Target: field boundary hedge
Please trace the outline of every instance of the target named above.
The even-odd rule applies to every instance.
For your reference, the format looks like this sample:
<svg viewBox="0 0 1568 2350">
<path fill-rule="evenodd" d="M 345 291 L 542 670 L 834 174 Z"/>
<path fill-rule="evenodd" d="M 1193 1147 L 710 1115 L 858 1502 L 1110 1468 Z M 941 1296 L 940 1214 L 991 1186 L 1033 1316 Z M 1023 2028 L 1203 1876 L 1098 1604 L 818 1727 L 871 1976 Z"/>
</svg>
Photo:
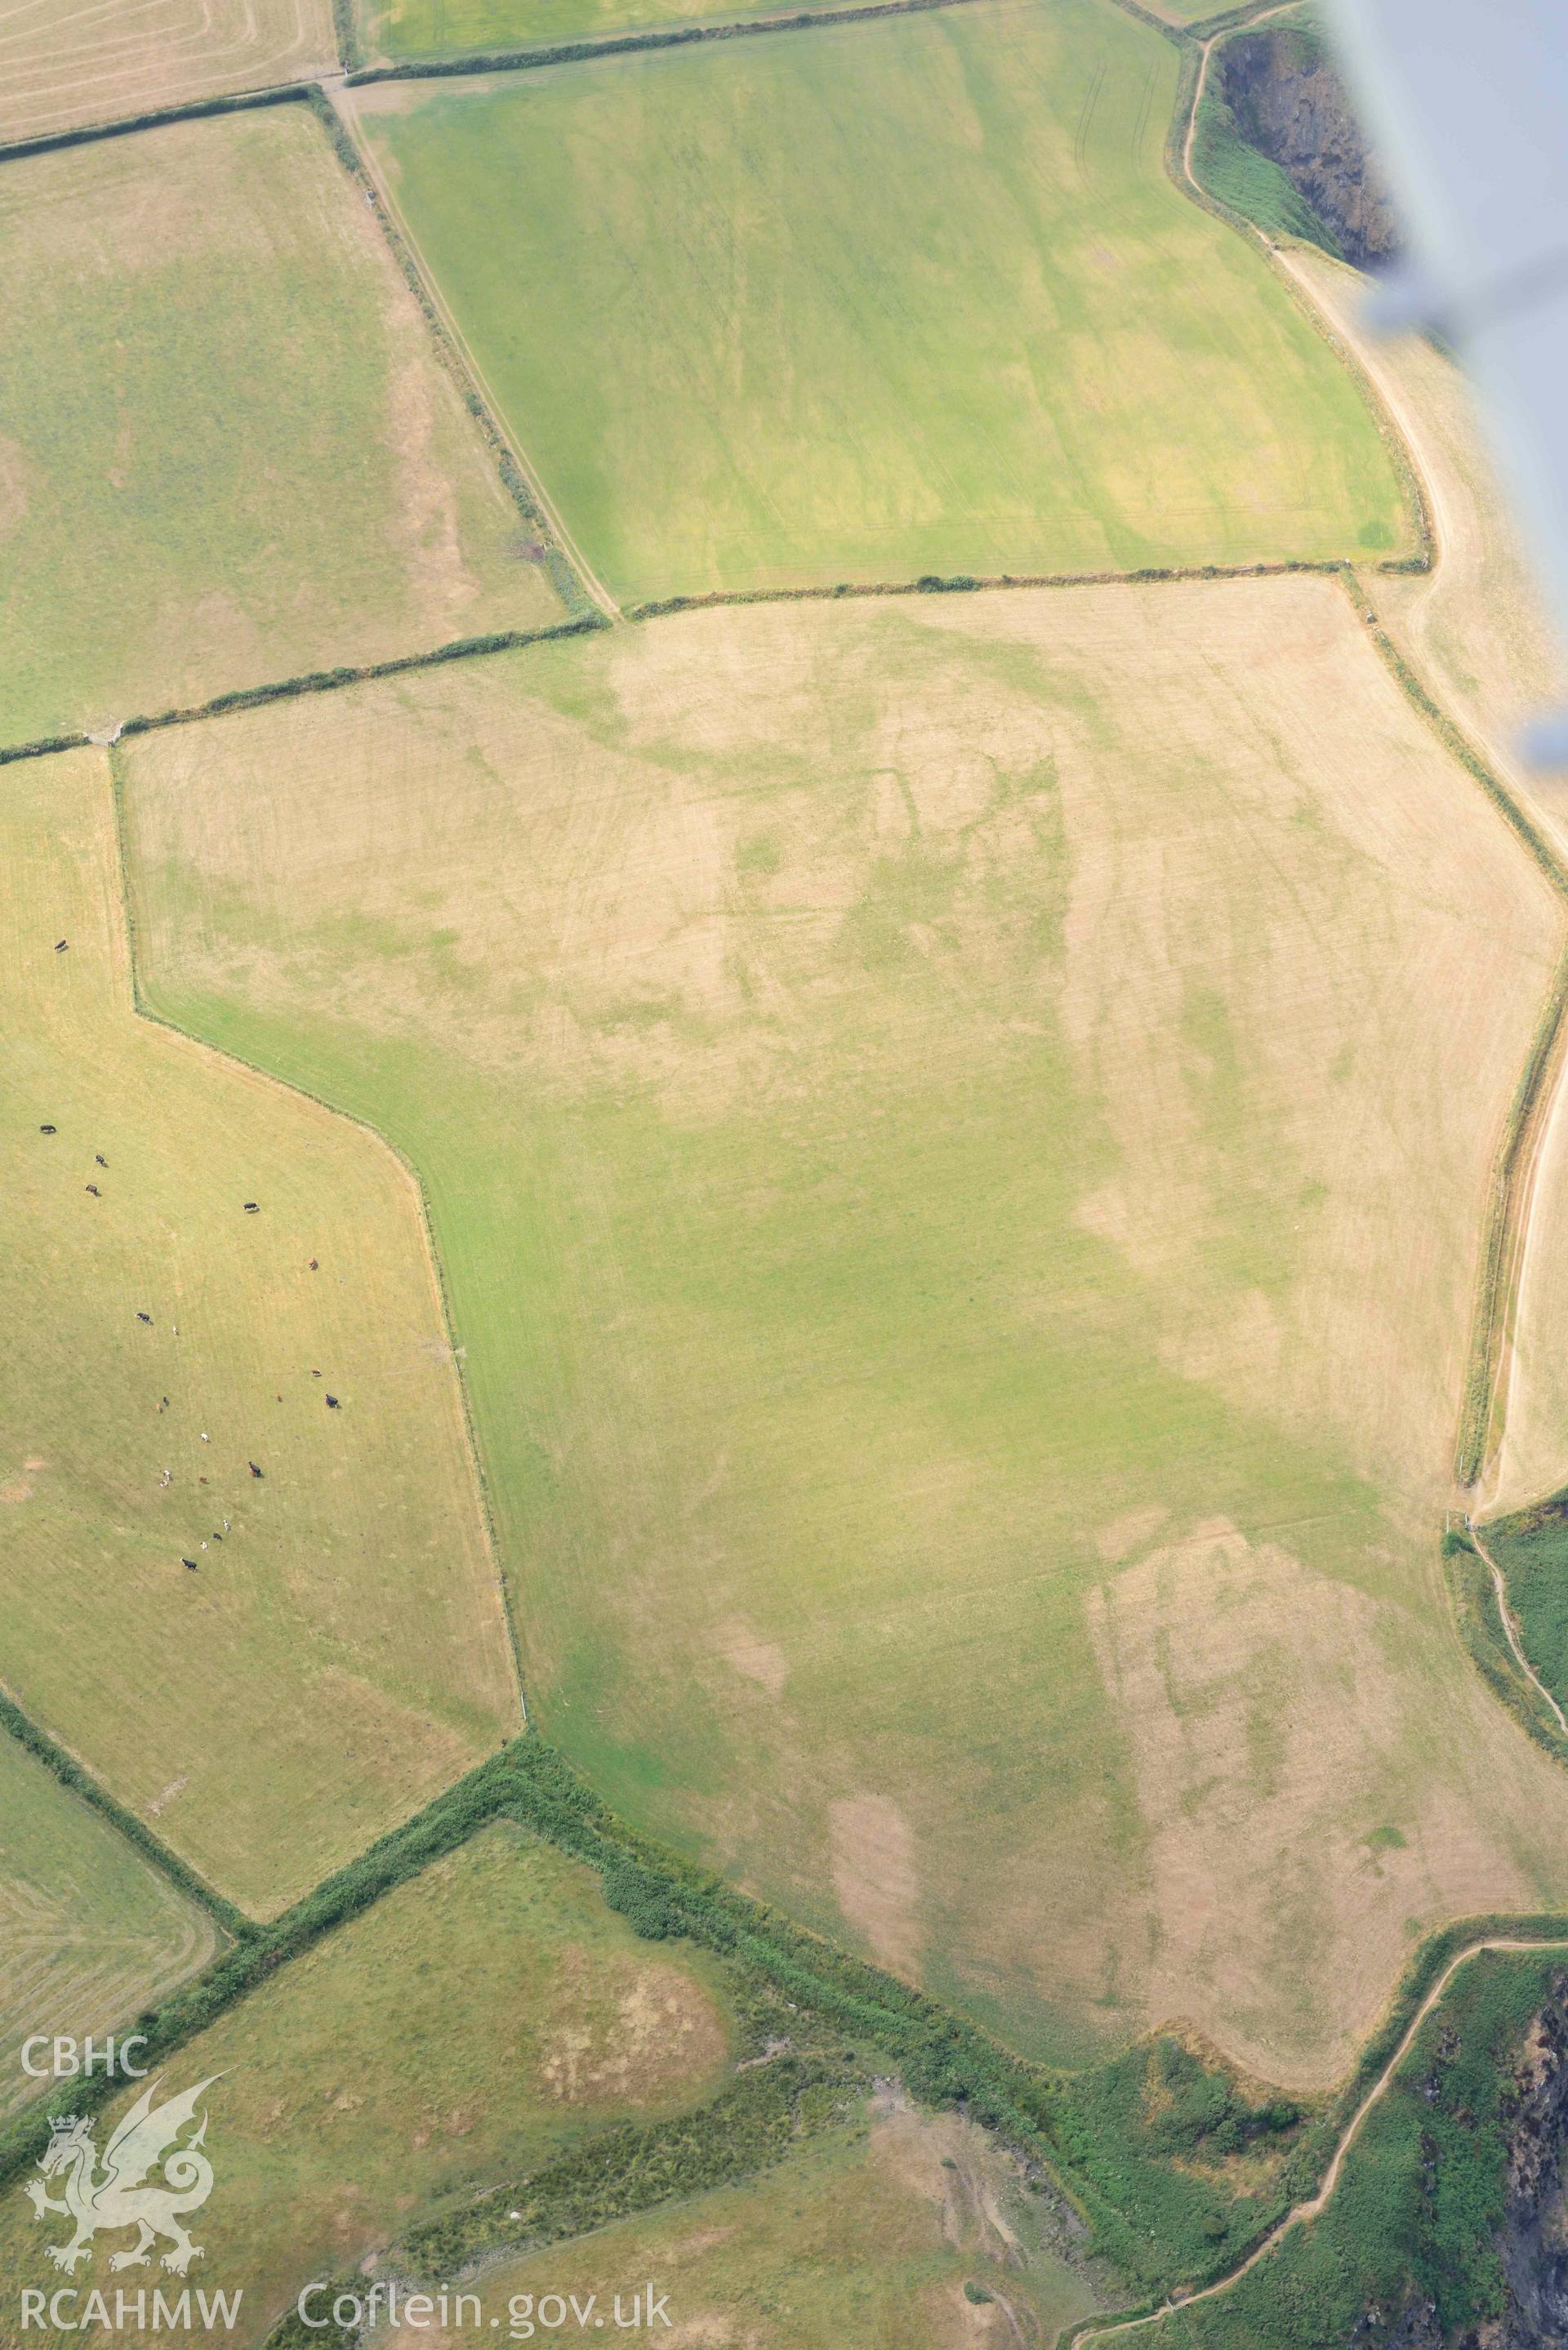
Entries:
<svg viewBox="0 0 1568 2350">
<path fill-rule="evenodd" d="M 1114 2206 L 1088 2182 L 1075 2192 L 1056 2174 L 1061 2154 L 1051 2143 L 1041 2103 L 1050 2094 L 1051 2078 L 915 1989 L 850 1955 L 639 1835 L 587 1789 L 566 1759 L 531 1731 L 508 1744 L 267 1925 L 244 1921 L 243 1936 L 213 1963 L 137 2021 L 154 2062 L 171 2054 L 272 1973 L 496 1819 L 508 1818 L 600 1872 L 606 1899 L 647 1939 L 680 1936 L 742 1964 L 808 2010 L 896 2056 L 909 2087 L 934 2104 L 957 2104 L 1048 2168 L 1065 2198 L 1085 2215 L 1115 2222 Z M 0 2188 L 33 2159 L 48 2135 L 42 2117 L 26 2112 L 0 2133 Z M 114 2075 L 96 2075 L 77 2093 L 101 2106 L 119 2084 Z"/>
<path fill-rule="evenodd" d="M 1020 2057 L 919 1990 L 857 1958 L 655 1844 L 618 1818 L 557 1752 L 529 1730 L 267 1925 L 244 1923 L 241 1939 L 137 2022 L 155 2063 L 171 2055 L 273 1973 L 493 1821 L 505 1818 L 599 1872 L 604 1897 L 644 1939 L 684 1938 L 728 1960 L 809 2018 L 890 2062 L 910 2091 L 927 2104 L 960 2109 L 1026 2158 L 1096 2230 L 1097 2256 L 1148 2278 L 1148 2260 L 1110 2191 L 1126 2172 L 1094 2149 L 1068 2106 L 1072 2079 Z M 1286 2157 L 1245 2241 L 1186 2277 L 1194 2287 L 1227 2276 L 1317 2182 L 1357 2105 L 1388 2063 L 1420 2003 L 1451 1958 L 1488 1933 L 1545 1939 L 1568 1936 L 1568 1918 L 1541 1914 L 1520 1917 L 1491 1915 L 1451 1923 L 1422 1945 L 1350 2076 Z M 461 2211 L 430 2226 L 429 2256 L 470 2258 L 499 2247 L 504 2234 L 485 2215 L 486 2189 Z M 45 2117 L 25 2112 L 0 2133 L 0 2187 L 28 2167 L 47 2137 Z M 120 2084 L 112 2076 L 96 2076 L 77 2092 L 96 2111 Z M 560 2241 L 561 2230 L 535 2210 L 540 2241 Z M 580 2182 L 586 2193 L 595 2168 L 590 2158 Z"/>
<path fill-rule="evenodd" d="M 1527 1201 L 1540 1118 L 1550 1107 L 1568 1035 L 1568 951 L 1566 944 L 1560 952 L 1529 1053 L 1506 1118 L 1490 1175 L 1455 1462 L 1456 1482 L 1473 1488 L 1484 1465 L 1501 1398 L 1501 1377 L 1516 1299 L 1514 1289 L 1524 1238 L 1521 1210 Z M 1344 583 L 1371 641 L 1400 690 L 1441 744 L 1476 783 L 1564 905 L 1568 907 L 1568 865 L 1452 719 L 1443 711 L 1386 630 L 1363 586 L 1348 572 Z"/>
<path fill-rule="evenodd" d="M 1273 559 L 1231 565 L 1210 562 L 1198 565 L 1147 566 L 1131 569 L 1020 575 L 927 575 L 912 579 L 698 592 L 659 598 L 623 608 L 622 618 L 634 624 L 686 611 L 765 604 L 1040 588 L 1064 589 L 1098 586 L 1134 586 L 1303 576 L 1342 577 L 1354 567 L 1349 557 Z M 1388 557 L 1362 567 L 1370 570 L 1407 573 L 1427 568 L 1419 557 Z"/>
<path fill-rule="evenodd" d="M 346 78 L 353 88 L 379 82 L 471 77 L 493 73 L 521 71 L 606 57 L 919 13 L 976 4 L 976 0 L 851 0 L 851 5 L 803 9 L 787 14 L 753 19 L 744 18 L 624 33 L 533 47 L 413 58 L 400 64 L 386 62 L 355 68 Z"/>
<path fill-rule="evenodd" d="M 332 0 L 332 16 L 338 63 L 346 77 L 351 76 L 361 59 L 361 53 L 358 16 L 358 0 Z"/>
<path fill-rule="evenodd" d="M 250 1920 L 110 1793 L 86 1765 L 31 1719 L 5 1687 L 0 1684 L 0 1727 L 47 1770 L 57 1781 L 105 1818 L 157 1871 L 212 1917 L 230 1938 L 242 1939 L 253 1930 Z"/>
<path fill-rule="evenodd" d="M 530 630 L 503 631 L 452 641 L 425 652 L 390 657 L 380 661 L 307 672 L 251 687 L 226 691 L 201 703 L 169 707 L 159 712 L 136 714 L 122 722 L 110 737 L 97 737 L 78 733 L 0 747 L 0 765 L 88 747 L 112 750 L 119 741 L 179 725 L 194 723 L 281 701 L 332 691 L 384 678 L 597 631 L 610 624 L 596 610 Z"/>
<path fill-rule="evenodd" d="M 625 2122 L 600 2132 L 524 2177 L 487 2186 L 454 2210 L 418 2225 L 393 2243 L 389 2257 L 408 2289 L 468 2282 L 497 2260 L 515 2258 L 600 2230 L 620 2220 L 755 2178 L 836 2119 L 846 2097 L 870 2085 L 850 2054 L 840 2063 L 784 2053 L 748 2065 L 704 2105 L 649 2124 Z M 296 2309 L 287 2312 L 266 2336 L 264 2350 L 349 2350 L 361 2338 L 358 2327 L 302 2321 Z M 363 2273 L 347 2272 L 328 2291 L 364 2292 Z"/>
<path fill-rule="evenodd" d="M 412 251 L 391 215 L 349 130 L 319 84 L 311 84 L 305 92 L 306 101 L 320 124 L 335 156 L 370 205 L 395 263 L 418 306 L 435 345 L 438 359 L 483 438 L 504 486 L 522 518 L 538 534 L 545 548 L 545 568 L 570 619 L 598 609 L 520 464 L 508 438 L 480 390 L 438 307 Z"/>
<path fill-rule="evenodd" d="M 0 143 L 0 164 L 187 120 L 199 120 L 282 104 L 306 102 L 314 82 L 303 80 L 269 85 L 229 94 L 184 101 L 121 117 Z"/>
</svg>

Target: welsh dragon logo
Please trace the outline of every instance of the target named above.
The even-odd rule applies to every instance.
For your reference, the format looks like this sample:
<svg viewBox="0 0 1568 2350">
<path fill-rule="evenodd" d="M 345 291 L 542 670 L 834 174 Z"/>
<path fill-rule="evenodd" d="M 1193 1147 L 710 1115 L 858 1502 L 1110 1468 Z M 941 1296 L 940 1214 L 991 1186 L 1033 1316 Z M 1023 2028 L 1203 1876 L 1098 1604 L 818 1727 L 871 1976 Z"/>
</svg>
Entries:
<svg viewBox="0 0 1568 2350">
<path fill-rule="evenodd" d="M 154 2079 L 114 2128 L 100 2161 L 88 2116 L 51 2116 L 51 2139 L 37 2166 L 45 2179 L 64 2178 L 63 2199 L 53 2199 L 36 2178 L 28 2182 L 26 2190 L 38 2217 L 57 2213 L 72 2219 L 76 2231 L 69 2241 L 45 2247 L 48 2259 L 68 2273 L 92 2256 L 91 2239 L 100 2230 L 140 2230 L 137 2243 L 109 2257 L 109 2269 L 119 2271 L 147 2263 L 157 2239 L 167 2238 L 172 2247 L 161 2259 L 161 2267 L 182 2276 L 203 2249 L 192 2241 L 182 2217 L 200 2209 L 212 2190 L 214 2172 L 202 2148 L 206 2134 L 206 2116 L 185 2147 L 175 2143 L 216 2075 L 153 2107 Z M 141 2183 L 161 2164 L 162 2184 Z"/>
</svg>

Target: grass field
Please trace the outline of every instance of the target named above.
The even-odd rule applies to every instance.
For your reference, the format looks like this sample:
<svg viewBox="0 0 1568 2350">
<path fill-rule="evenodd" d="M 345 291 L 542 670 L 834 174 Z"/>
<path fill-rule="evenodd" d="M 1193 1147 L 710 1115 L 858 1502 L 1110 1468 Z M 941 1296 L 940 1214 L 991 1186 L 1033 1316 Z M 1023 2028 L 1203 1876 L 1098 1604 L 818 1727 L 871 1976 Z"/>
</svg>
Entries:
<svg viewBox="0 0 1568 2350">
<path fill-rule="evenodd" d="M 1395 474 L 1355 383 L 1252 249 L 1177 192 L 1162 165 L 1178 59 L 1163 37 L 1099 0 L 1063 0 L 1046 8 L 998 5 L 552 68 L 506 81 L 378 86 L 352 99 L 402 214 L 492 390 L 594 570 L 618 598 L 960 573 L 987 575 L 1394 551 L 1407 539 Z"/>
<path fill-rule="evenodd" d="M 1550 894 L 1397 691 L 1335 587 L 1303 579 L 710 611 L 139 741 L 127 756 L 132 887 L 148 988 L 169 1014 L 347 1105 L 395 1136 L 427 1175 L 535 1699 L 545 1725 L 622 1807 L 1036 2048 L 1068 2056 L 1165 2014 L 1189 2017 L 1269 2078 L 1320 2082 L 1349 2061 L 1420 1929 L 1453 1913 L 1531 1905 L 1568 1887 L 1568 1840 L 1549 1766 L 1480 1687 L 1455 1638 L 1436 1567 L 1487 1170 L 1556 947 Z"/>
<path fill-rule="evenodd" d="M 153 1870 L 102 1817 L 71 1794 L 9 1737 L 0 1733 L 0 2116 L 44 2090 L 21 2069 L 21 2044 L 36 2033 L 99 2037 L 134 2017 L 213 1956 L 218 1937 L 212 1919 Z"/>
<path fill-rule="evenodd" d="M 713 21 L 727 23 L 774 15 L 798 14 L 802 6 L 832 5 L 832 0 L 359 0 L 359 12 L 368 52 L 396 62 L 413 57 L 512 51 L 574 40 Z"/>
<path fill-rule="evenodd" d="M 684 1949 L 654 1951 L 605 1907 L 591 1872 L 499 1826 L 399 1888 L 222 2017 L 173 2060 L 164 2076 L 170 2092 L 221 2074 L 208 2098 L 209 2148 L 219 2180 L 199 2222 L 205 2255 L 191 2282 L 244 2290 L 244 2322 L 227 2337 L 238 2350 L 260 2341 L 304 2282 L 355 2264 L 454 2189 L 523 2168 L 626 2116 L 649 2118 L 711 2096 L 728 2067 L 729 2031 L 713 1970 Z M 16 2290 L 54 2277 L 41 2254 L 47 2236 L 14 2185 L 0 2208 L 0 2273 L 11 2308 Z M 156 2338 L 128 2328 L 118 2338 L 135 2343 Z M 89 2281 L 103 2284 L 101 2251 Z"/>
<path fill-rule="evenodd" d="M 202 121 L 13 162 L 0 176 L 0 282 L 9 328 L 0 365 L 0 626 L 12 650 L 0 675 L 0 743 L 70 729 L 105 730 L 124 717 L 312 669 L 421 650 L 456 637 L 557 618 L 560 608 L 367 206 L 302 105 Z"/>
<path fill-rule="evenodd" d="M 0 1596 L 6 1624 L 5 1678 L 21 1702 L 217 1885 L 248 1908 L 281 1907 L 511 1733 L 517 1716 L 507 1639 L 464 1440 L 458 1393 L 411 1183 L 379 1144 L 330 1114 L 132 1015 L 106 756 L 86 751 L 6 768 L 0 819 L 5 945 L 0 969 L 6 1116 L 1 1145 L 10 1243 L 0 1255 L 3 1320 Z"/>
<path fill-rule="evenodd" d="M 952 2116 L 929 2116 L 884 2096 L 853 2125 L 815 2143 L 754 2183 L 720 2191 L 490 2271 L 482 2282 L 486 2310 L 501 2311 L 528 2297 L 596 2293 L 607 2320 L 619 2288 L 624 2309 L 650 2279 L 668 2300 L 671 2345 L 745 2345 L 745 2350 L 974 2350 L 1053 2344 L 1060 2327 L 1096 2308 L 1095 2283 L 1053 2242 L 1047 2208 L 1024 2189 L 1015 2168 L 975 2126 Z M 457 2350 L 469 2334 L 434 2327 L 430 2350 Z M 365 2338 L 384 2350 L 400 2336 L 385 2325 Z"/>
<path fill-rule="evenodd" d="M 337 66 L 331 0 L 0 0 L 0 140 L 27 138 L 231 91 L 304 78 Z"/>
</svg>

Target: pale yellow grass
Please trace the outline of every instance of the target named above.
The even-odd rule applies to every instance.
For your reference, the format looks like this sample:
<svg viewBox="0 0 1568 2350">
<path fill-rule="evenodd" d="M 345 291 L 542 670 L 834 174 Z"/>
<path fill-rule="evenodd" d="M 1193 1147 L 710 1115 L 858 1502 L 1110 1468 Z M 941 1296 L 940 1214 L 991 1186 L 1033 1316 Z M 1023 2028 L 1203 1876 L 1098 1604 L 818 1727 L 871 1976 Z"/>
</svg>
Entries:
<svg viewBox="0 0 1568 2350">
<path fill-rule="evenodd" d="M 518 1720 L 508 1641 L 414 1185 L 380 1142 L 332 1113 L 133 1014 L 107 757 L 85 752 L 9 768 L 0 806 L 7 1243 L 0 1261 L 0 1310 L 7 1335 L 0 1382 L 0 1471 L 13 1468 L 0 1562 L 7 1683 L 21 1703 L 214 1883 L 252 1909 L 278 1908 L 511 1734 Z"/>
<path fill-rule="evenodd" d="M 1551 1768 L 1474 1676 L 1453 1629 L 1437 1564 L 1491 1158 L 1559 948 L 1553 893 L 1402 694 L 1334 584 L 1300 578 L 722 610 L 145 739 L 130 754 L 130 818 L 149 971 L 164 996 L 375 1102 L 430 1168 L 541 1718 L 639 1816 L 1041 2045 L 1183 2015 L 1269 2078 L 1321 2084 L 1349 2063 L 1419 1931 L 1480 1908 L 1542 1906 L 1568 1893 L 1568 1835 Z M 972 1118 L 996 1142 L 958 1160 L 985 1251 L 947 1298 L 954 1152 Z M 534 1186 L 499 1220 L 475 1138 L 493 1134 Z M 864 1269 L 807 1307 L 774 1274 L 776 1249 L 798 1285 L 861 1250 Z M 983 1082 L 1016 1049 L 1031 1092 L 1016 1129 Z M 537 1342 L 543 1286 L 560 1279 L 569 1369 Z M 659 1760 L 659 1778 L 618 1779 L 611 1740 Z M 864 1171 L 845 1137 L 888 1137 Z"/>
<path fill-rule="evenodd" d="M 1310 247 L 1292 248 L 1289 263 L 1375 378 L 1427 489 L 1437 540 L 1437 562 L 1428 574 L 1371 576 L 1367 587 L 1385 626 L 1444 708 L 1470 735 L 1497 771 L 1548 819 L 1560 849 L 1568 849 L 1568 785 L 1527 770 L 1516 754 L 1521 723 L 1568 695 L 1568 669 L 1508 500 L 1498 485 L 1469 388 L 1459 367 L 1421 337 L 1370 339 L 1358 323 L 1368 280 Z"/>
<path fill-rule="evenodd" d="M 27 138 L 244 89 L 308 78 L 337 68 L 330 0 L 0 0 L 0 139 Z"/>
<path fill-rule="evenodd" d="M 1496 483 L 1469 389 L 1455 365 L 1419 337 L 1374 343 L 1359 329 L 1358 312 L 1366 281 L 1326 257 L 1303 250 L 1291 254 L 1291 264 L 1374 373 L 1426 484 L 1435 531 L 1437 562 L 1426 576 L 1377 577 L 1367 584 L 1388 632 L 1441 703 L 1463 726 L 1500 776 L 1542 824 L 1562 855 L 1568 855 L 1568 781 L 1527 769 L 1515 748 L 1522 722 L 1568 697 L 1568 670 L 1509 504 Z M 1541 1140 L 1505 1376 L 1507 1386 L 1501 1445 L 1485 1488 L 1486 1505 L 1502 1512 L 1519 1507 L 1568 1482 L 1568 1364 L 1561 1336 L 1568 1318 L 1568 1125 L 1560 1084 Z"/>
<path fill-rule="evenodd" d="M 30 2073 L 22 2067 L 22 2047 L 35 2035 L 100 2038 L 132 2020 L 213 1957 L 220 1938 L 212 1917 L 180 1892 L 109 1821 L 63 1785 L 15 1740 L 0 1732 L 0 2116 L 47 2090 L 35 2073 L 47 2051 L 29 2051 Z"/>
</svg>

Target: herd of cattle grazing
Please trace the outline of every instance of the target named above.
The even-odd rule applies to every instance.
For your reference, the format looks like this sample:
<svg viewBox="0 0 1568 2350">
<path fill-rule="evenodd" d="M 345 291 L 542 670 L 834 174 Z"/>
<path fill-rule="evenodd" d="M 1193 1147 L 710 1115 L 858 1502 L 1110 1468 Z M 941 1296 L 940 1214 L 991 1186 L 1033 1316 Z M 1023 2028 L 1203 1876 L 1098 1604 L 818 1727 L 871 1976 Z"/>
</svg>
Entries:
<svg viewBox="0 0 1568 2350">
<path fill-rule="evenodd" d="M 224 1516 L 221 1531 L 214 1530 L 199 1546 L 205 1552 L 210 1542 L 221 1544 L 231 1529 L 231 1521 Z M 264 1480 L 266 1471 L 256 1461 L 247 1459 L 247 1467 L 252 1480 Z M 192 1573 L 200 1572 L 199 1560 L 181 1554 L 180 1565 Z M 136 1321 L 150 1327 L 153 1326 L 152 1313 L 137 1307 Z M 170 1487 L 173 1482 L 173 1470 L 165 1466 L 159 1480 L 161 1489 Z M 56 1123 L 45 1122 L 38 1127 L 41 1136 L 57 1136 L 59 1129 Z M 327 1407 L 335 1411 L 342 1409 L 339 1398 L 329 1390 L 325 1397 Z M 247 1201 L 241 1202 L 244 1214 L 259 1214 L 260 1201 Z M 109 1162 L 101 1152 L 94 1151 L 94 1161 L 99 1169 L 109 1171 Z M 89 1181 L 85 1186 L 87 1192 L 97 1199 L 104 1196 L 98 1183 Z M 170 1397 L 162 1395 L 156 1408 L 160 1414 L 170 1408 Z M 58 941 L 54 951 L 58 953 L 68 951 L 68 940 Z M 308 1269 L 313 1273 L 319 1271 L 319 1259 L 311 1257 Z M 310 1377 L 319 1379 L 323 1373 L 313 1367 Z M 179 1325 L 171 1325 L 172 1336 L 179 1337 Z M 204 1486 L 208 1481 L 204 1475 L 197 1481 Z M 202 1431 L 202 1441 L 210 1441 L 206 1432 Z"/>
</svg>

